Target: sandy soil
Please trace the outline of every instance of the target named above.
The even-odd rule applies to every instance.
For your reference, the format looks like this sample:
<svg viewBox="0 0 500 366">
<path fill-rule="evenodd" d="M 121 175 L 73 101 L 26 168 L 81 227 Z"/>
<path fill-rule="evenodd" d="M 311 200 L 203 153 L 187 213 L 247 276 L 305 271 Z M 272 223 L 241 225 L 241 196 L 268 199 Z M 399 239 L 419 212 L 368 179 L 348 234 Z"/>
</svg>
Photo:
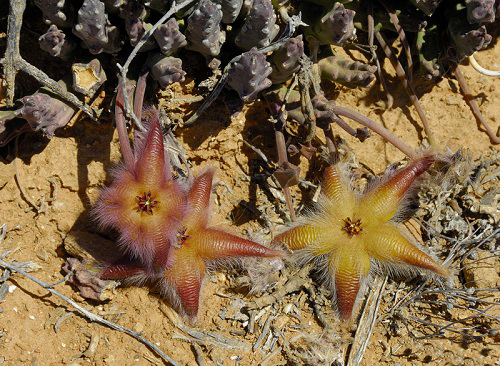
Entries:
<svg viewBox="0 0 500 366">
<path fill-rule="evenodd" d="M 63 244 L 76 240 L 105 244 L 113 238 L 97 231 L 89 215 L 89 207 L 96 200 L 100 186 L 110 183 L 109 170 L 120 158 L 117 133 L 112 129 L 110 120 L 103 120 L 98 124 L 82 118 L 58 132 L 50 142 L 34 132 L 20 139 L 18 159 L 13 159 L 15 151 L 11 150 L 0 164 L 0 224 L 6 224 L 8 232 L 0 246 L 0 253 L 9 250 L 8 260 L 35 262 L 33 275 L 49 284 L 63 278 L 61 269 L 68 255 Z M 180 364 L 196 365 L 196 354 L 208 364 L 243 365 L 257 364 L 265 359 L 268 365 L 303 363 L 291 355 L 310 352 L 312 363 L 344 358 L 357 324 L 339 324 L 327 299 L 321 307 L 334 329 L 330 340 L 324 337 L 325 331 L 315 316 L 307 293 L 302 289 L 284 298 L 280 308 L 289 304 L 297 309 L 295 316 L 273 312 L 273 306 L 264 308 L 253 334 L 243 325 L 248 316 L 232 309 L 232 305 L 247 301 L 242 294 L 229 289 L 235 274 L 223 270 L 211 274 L 203 290 L 197 329 L 213 333 L 228 341 L 225 346 L 217 345 L 213 339 L 198 340 L 202 347 L 191 341 L 167 303 L 150 288 L 122 287 L 113 290 L 111 300 L 101 303 L 84 300 L 73 285 L 60 283 L 55 288 L 87 309 L 121 325 L 140 332 Z M 161 360 L 148 348 L 130 336 L 91 322 L 76 314 L 71 306 L 21 275 L 13 274 L 7 281 L 9 291 L 0 307 L 0 365 L 139 365 L 162 364 Z M 256 101 L 231 121 L 220 104 L 216 104 L 193 127 L 177 130 L 176 134 L 186 151 L 195 171 L 208 166 L 217 166 L 218 184 L 213 195 L 215 220 L 233 226 L 233 230 L 244 235 L 266 236 L 284 221 L 265 190 L 249 178 L 262 163 L 260 157 L 241 143 L 244 139 L 263 151 L 271 160 L 276 161 L 272 131 L 264 105 Z M 389 331 L 390 325 L 383 317 L 398 289 L 399 282 L 390 282 L 380 308 L 380 314 L 361 364 L 497 365 L 500 353 L 498 332 L 477 342 L 462 342 L 446 338 L 421 340 L 412 338 L 404 327 L 395 335 Z M 441 149 L 448 147 L 453 151 L 460 147 L 470 149 L 473 159 L 491 151 L 489 138 L 477 124 L 454 79 L 443 79 L 430 90 L 422 85 L 416 87 Z M 378 83 L 370 90 L 340 88 L 336 103 L 358 111 L 383 124 L 411 146 L 418 147 L 423 132 L 417 114 L 394 76 L 389 80 L 396 99 L 394 109 L 383 113 L 375 107 L 375 102 L 382 97 Z M 403 159 L 403 154 L 376 135 L 361 144 L 337 128 L 336 133 L 345 139 L 360 163 L 379 174 L 388 164 Z M 487 78 L 466 65 L 463 70 L 485 118 L 496 132 L 500 122 L 500 78 Z M 186 87 L 175 86 L 160 103 L 171 117 L 183 112 L 188 105 L 167 98 L 189 98 L 189 80 Z M 266 337 L 264 346 L 252 349 L 269 317 L 273 317 L 272 331 L 281 330 L 282 338 L 273 349 Z M 477 55 L 478 62 L 492 69 L 500 69 L 500 44 Z M 498 258 L 494 258 L 491 266 L 485 269 L 490 286 L 500 286 Z M 294 200 L 297 205 L 310 198 L 312 191 L 294 189 Z M 303 158 L 301 177 L 314 176 Z M 34 210 L 20 191 L 20 185 L 40 210 Z M 490 301 L 497 302 L 495 316 L 500 316 L 497 291 Z M 456 316 L 468 316 L 455 307 Z M 487 276 L 478 272 L 480 278 Z"/>
</svg>

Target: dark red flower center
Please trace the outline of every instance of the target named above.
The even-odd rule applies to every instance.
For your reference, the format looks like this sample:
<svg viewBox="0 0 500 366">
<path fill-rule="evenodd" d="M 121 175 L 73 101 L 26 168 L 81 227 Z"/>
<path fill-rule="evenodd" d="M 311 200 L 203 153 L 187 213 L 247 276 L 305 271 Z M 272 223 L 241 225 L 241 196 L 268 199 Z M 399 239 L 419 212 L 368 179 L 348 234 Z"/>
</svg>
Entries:
<svg viewBox="0 0 500 366">
<path fill-rule="evenodd" d="M 137 211 L 140 212 L 147 212 L 152 215 L 153 213 L 153 209 L 158 207 L 159 201 L 155 200 L 156 197 L 152 195 L 151 191 L 149 191 L 146 195 L 145 191 L 142 196 L 136 196 L 136 198 L 138 206 Z"/>
</svg>

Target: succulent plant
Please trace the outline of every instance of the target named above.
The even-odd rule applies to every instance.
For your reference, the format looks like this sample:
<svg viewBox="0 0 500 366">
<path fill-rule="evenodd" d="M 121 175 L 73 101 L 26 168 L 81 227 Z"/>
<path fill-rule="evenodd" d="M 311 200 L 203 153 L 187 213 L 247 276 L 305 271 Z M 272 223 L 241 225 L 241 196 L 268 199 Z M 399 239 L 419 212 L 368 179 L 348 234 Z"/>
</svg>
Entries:
<svg viewBox="0 0 500 366">
<path fill-rule="evenodd" d="M 340 46 L 344 45 L 350 39 L 354 38 L 356 32 L 353 21 L 355 14 L 354 10 L 346 9 L 343 4 L 336 2 L 330 10 L 319 19 L 315 23 L 312 28 L 312 32 L 315 38 L 322 44 L 328 44 Z"/>
<path fill-rule="evenodd" d="M 318 65 L 320 72 L 322 78 L 343 84 L 349 86 L 360 86 L 367 87 L 375 78 L 376 67 L 362 63 L 358 61 L 352 61 L 340 58 L 336 56 L 330 56 L 319 60 Z"/>
<path fill-rule="evenodd" d="M 63 31 L 58 29 L 58 27 L 54 24 L 52 24 L 46 33 L 39 37 L 38 41 L 42 50 L 48 52 L 51 56 L 58 57 L 62 59 L 68 59 L 73 50 L 75 46 L 71 41 L 65 40 L 66 36 Z"/>
<path fill-rule="evenodd" d="M 221 9 L 223 14 L 222 18 L 222 22 L 226 24 L 230 24 L 234 22 L 240 13 L 244 2 L 244 0 L 214 0 L 214 2 L 221 5 Z"/>
<path fill-rule="evenodd" d="M 302 38 L 302 34 L 294 38 L 291 38 L 279 48 L 273 52 L 269 59 L 272 63 L 273 71 L 270 76 L 273 83 L 281 83 L 289 79 L 300 67 L 299 60 L 304 54 L 304 44 Z"/>
<path fill-rule="evenodd" d="M 175 82 L 183 82 L 186 73 L 182 70 L 182 59 L 170 56 L 166 56 L 160 53 L 156 53 L 148 59 L 147 64 L 149 65 L 152 75 L 160 84 L 161 88 L 165 88 L 169 85 Z"/>
<path fill-rule="evenodd" d="M 98 59 L 94 59 L 87 63 L 76 63 L 72 65 L 73 85 L 74 90 L 88 96 L 92 97 L 102 84 L 107 80 L 105 72 L 101 65 L 100 61 Z"/>
<path fill-rule="evenodd" d="M 199 52 L 209 59 L 218 55 L 219 55 L 222 44 L 225 42 L 225 32 L 221 30 L 220 24 L 222 19 L 222 13 L 221 6 L 209 0 L 201 0 L 187 20 L 186 39 L 187 37 L 188 43 L 187 48 Z"/>
<path fill-rule="evenodd" d="M 119 33 L 118 28 L 110 24 L 106 13 L 104 3 L 98 0 L 85 0 L 78 12 L 78 22 L 73 29 L 73 33 L 80 38 L 92 54 L 97 54 L 102 52 L 109 53 L 115 53 L 119 51 L 122 46 Z"/>
<path fill-rule="evenodd" d="M 411 1 L 414 5 L 428 16 L 431 16 L 435 11 L 438 7 L 442 1 L 443 0 L 411 0 Z"/>
<path fill-rule="evenodd" d="M 261 48 L 269 45 L 279 32 L 279 27 L 276 23 L 276 16 L 272 5 L 271 0 L 254 0 L 249 14 L 245 19 L 244 23 L 236 37 L 235 42 L 237 46 L 245 50 L 249 50 L 253 47 Z"/>
<path fill-rule="evenodd" d="M 60 27 L 68 27 L 72 25 L 71 20 L 71 13 L 72 11 L 71 6 L 72 2 L 64 0 L 34 0 L 35 5 L 43 12 L 43 19 L 46 24 L 54 24 Z"/>
<path fill-rule="evenodd" d="M 145 18 L 147 17 L 147 12 L 145 7 L 141 4 L 133 1 L 129 1 L 126 5 L 123 11 L 125 20 L 125 27 L 130 40 L 130 43 L 133 47 L 137 44 L 147 31 L 153 27 L 152 24 L 145 22 Z M 157 47 L 157 46 L 153 39 L 149 38 L 139 51 L 143 52 L 151 50 Z"/>
<path fill-rule="evenodd" d="M 485 25 L 478 26 L 477 24 L 470 24 L 464 19 L 454 17 L 448 20 L 448 30 L 457 48 L 460 59 L 464 56 L 470 56 L 475 52 L 484 48 L 491 42 L 492 38 L 487 32 Z"/>
<path fill-rule="evenodd" d="M 181 224 L 181 229 L 178 233 L 178 242 L 172 253 L 171 266 L 167 267 L 160 282 L 160 286 L 162 293 L 179 305 L 177 306 L 182 313 L 192 318 L 197 316 L 199 304 L 200 290 L 208 265 L 224 259 L 235 259 L 243 257 L 274 257 L 282 255 L 281 251 L 270 249 L 252 241 L 234 235 L 215 226 L 210 226 L 210 197 L 214 170 L 210 170 L 196 177 L 187 197 L 188 211 Z"/>
<path fill-rule="evenodd" d="M 267 77 L 272 73 L 272 68 L 263 55 L 254 48 L 242 54 L 238 60 L 234 62 L 228 73 L 228 84 L 232 89 L 236 90 L 243 101 L 252 100 L 256 97 L 259 92 L 271 86 L 273 82 Z"/>
<path fill-rule="evenodd" d="M 494 22 L 495 20 L 495 0 L 466 0 L 467 12 L 467 18 L 469 23 Z"/>
<path fill-rule="evenodd" d="M 161 51 L 164 55 L 169 56 L 173 54 L 178 48 L 185 47 L 187 44 L 186 37 L 180 32 L 178 23 L 175 18 L 171 18 L 164 24 L 160 25 L 154 33 L 154 37 L 159 46 Z"/>
<path fill-rule="evenodd" d="M 26 119 L 31 128 L 36 131 L 41 130 L 47 137 L 51 138 L 57 128 L 64 127 L 71 119 L 75 112 L 75 109 L 64 102 L 44 92 L 40 91 L 30 96 L 26 96 L 21 99 L 23 106 L 15 112 L 17 116 Z"/>
<path fill-rule="evenodd" d="M 99 201 L 93 209 L 93 213 L 102 227 L 112 227 L 120 233 L 119 246 L 123 250 L 150 272 L 162 271 L 168 260 L 172 245 L 177 242 L 177 232 L 180 228 L 180 221 L 185 213 L 184 193 L 185 187 L 172 179 L 168 157 L 165 152 L 162 131 L 157 112 L 144 113 L 149 119 L 143 120 L 143 124 L 148 132 L 145 139 L 134 140 L 134 160 L 130 165 L 121 165 L 114 173 L 114 179 L 112 185 L 102 190 Z"/>
</svg>

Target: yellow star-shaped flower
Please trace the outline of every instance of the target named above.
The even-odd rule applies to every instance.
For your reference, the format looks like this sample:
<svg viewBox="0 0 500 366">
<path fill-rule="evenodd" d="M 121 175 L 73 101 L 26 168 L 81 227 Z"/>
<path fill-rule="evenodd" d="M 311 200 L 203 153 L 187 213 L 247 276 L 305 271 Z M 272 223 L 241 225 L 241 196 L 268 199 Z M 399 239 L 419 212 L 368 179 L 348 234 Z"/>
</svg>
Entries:
<svg viewBox="0 0 500 366">
<path fill-rule="evenodd" d="M 276 236 L 273 242 L 285 244 L 289 248 L 309 260 L 322 258 L 335 294 L 338 310 L 342 319 L 350 319 L 354 305 L 363 281 L 369 276 L 373 262 L 393 266 L 397 269 L 415 269 L 419 268 L 431 271 L 441 276 L 448 276 L 448 271 L 426 254 L 417 248 L 398 228 L 394 219 L 403 208 L 404 197 L 417 177 L 431 165 L 434 159 L 429 156 L 414 161 L 405 168 L 400 170 L 389 179 L 380 183 L 361 196 L 354 193 L 349 183 L 340 170 L 338 165 L 329 166 L 326 170 L 322 186 L 323 193 L 319 211 L 309 217 L 301 224 Z"/>
</svg>

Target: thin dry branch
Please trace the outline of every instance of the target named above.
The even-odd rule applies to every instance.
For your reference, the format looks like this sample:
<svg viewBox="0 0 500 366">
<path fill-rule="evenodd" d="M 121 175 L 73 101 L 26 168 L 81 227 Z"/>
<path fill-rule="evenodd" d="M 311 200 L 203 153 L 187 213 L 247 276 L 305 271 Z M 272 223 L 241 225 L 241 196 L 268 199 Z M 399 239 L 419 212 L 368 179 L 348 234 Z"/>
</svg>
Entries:
<svg viewBox="0 0 500 366">
<path fill-rule="evenodd" d="M 168 356 L 160 349 L 156 345 L 145 338 L 139 333 L 107 320 L 85 309 L 69 298 L 52 288 L 52 285 L 46 283 L 27 273 L 17 266 L 13 264 L 0 259 L 0 266 L 18 273 L 36 283 L 48 291 L 74 307 L 78 313 L 92 322 L 96 322 L 104 325 L 112 329 L 122 332 L 131 336 L 148 347 L 165 361 L 174 366 L 180 365 Z"/>
<path fill-rule="evenodd" d="M 356 365 L 360 364 L 365 352 L 377 318 L 377 315 L 384 290 L 388 277 L 386 276 L 383 277 L 377 276 L 374 280 L 368 297 L 364 305 L 363 311 L 360 319 L 358 325 L 352 346 L 350 346 L 349 355 L 346 366 Z"/>
<path fill-rule="evenodd" d="M 376 63 L 377 69 L 377 73 L 379 77 L 379 80 L 386 95 L 387 101 L 387 108 L 389 109 L 393 107 L 394 99 L 388 88 L 384 75 L 382 71 L 382 67 L 379 60 L 375 49 L 374 42 L 374 26 L 373 9 L 373 5 L 371 1 L 367 1 L 368 11 L 367 21 L 368 25 L 368 36 L 370 51 L 372 55 L 372 59 L 374 59 Z"/>
<path fill-rule="evenodd" d="M 10 8 L 8 21 L 7 38 L 7 46 L 4 58 L 0 59 L 0 63 L 3 65 L 5 78 L 7 84 L 6 105 L 11 108 L 14 104 L 15 79 L 18 72 L 21 71 L 25 72 L 47 88 L 52 92 L 80 109 L 85 113 L 93 120 L 97 120 L 98 114 L 93 108 L 79 100 L 73 93 L 69 92 L 43 72 L 23 59 L 20 54 L 20 48 L 19 46 L 23 15 L 26 7 L 26 0 L 10 0 Z"/>
<path fill-rule="evenodd" d="M 385 0 L 379 0 L 385 8 L 389 15 L 392 23 L 396 30 L 399 38 L 401 42 L 407 59 L 408 65 L 407 72 L 409 84 L 411 84 L 413 80 L 413 65 L 411 51 L 406 35 L 400 23 L 396 13 L 392 7 L 390 3 Z"/>
</svg>

